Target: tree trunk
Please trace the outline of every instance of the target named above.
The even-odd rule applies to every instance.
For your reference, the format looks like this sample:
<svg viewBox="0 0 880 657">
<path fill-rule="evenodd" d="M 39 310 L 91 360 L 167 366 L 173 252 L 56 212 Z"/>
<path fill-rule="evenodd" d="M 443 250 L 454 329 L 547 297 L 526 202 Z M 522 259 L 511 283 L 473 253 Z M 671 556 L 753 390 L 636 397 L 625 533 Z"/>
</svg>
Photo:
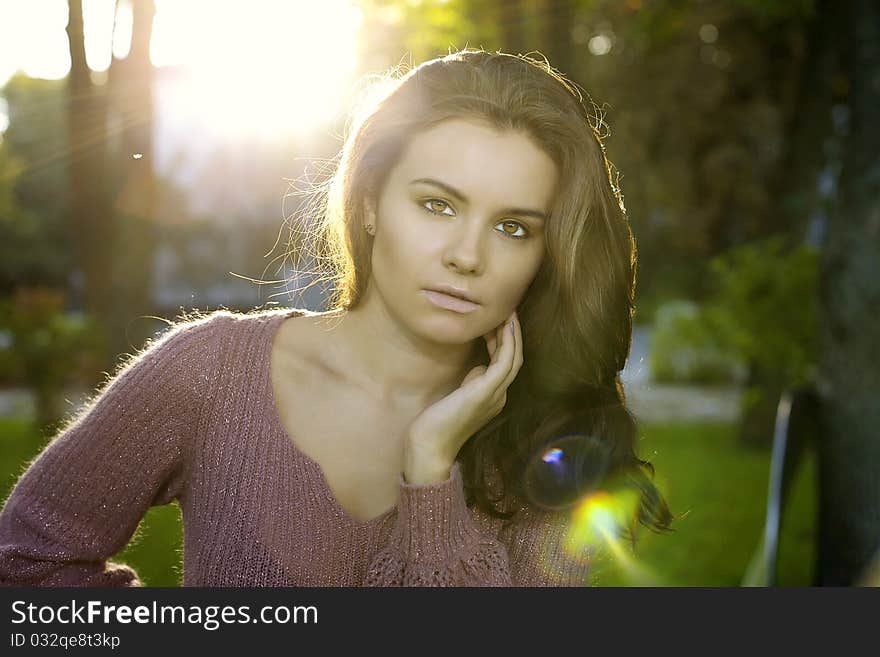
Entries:
<svg viewBox="0 0 880 657">
<path fill-rule="evenodd" d="M 819 0 L 816 13 L 807 28 L 804 47 L 796 49 L 801 52 L 803 66 L 790 72 L 799 82 L 792 101 L 783 103 L 783 111 L 785 116 L 784 139 L 786 146 L 775 183 L 779 215 L 773 224 L 791 237 L 793 247 L 804 241 L 809 219 L 821 203 L 818 177 L 824 165 L 826 140 L 833 131 L 831 110 L 833 102 L 833 80 L 837 65 L 837 53 L 835 36 L 840 27 L 834 24 L 839 19 L 833 1 Z"/>
<path fill-rule="evenodd" d="M 876 122 L 880 98 L 880 6 L 872 0 L 853 0 L 835 6 L 835 11 L 846 13 L 847 27 L 839 42 L 850 87 L 849 106 L 849 132 L 843 154 L 838 207 L 830 219 L 821 267 L 820 334 L 821 343 L 820 376 L 825 432 L 820 444 L 820 583 L 824 585 L 851 585 L 861 574 L 880 545 L 880 353 L 880 330 L 875 313 L 880 304 L 880 159 L 880 128 Z"/>
<path fill-rule="evenodd" d="M 778 200 L 773 209 L 774 216 L 767 218 L 765 233 L 781 232 L 787 235 L 790 246 L 794 248 L 803 243 L 811 214 L 816 211 L 822 201 L 819 192 L 819 175 L 825 163 L 827 142 L 833 131 L 831 110 L 833 102 L 833 82 L 838 60 L 837 44 L 838 18 L 835 6 L 830 0 L 819 0 L 815 14 L 806 28 L 802 45 L 797 31 L 792 33 L 792 62 L 780 65 L 786 74 L 779 77 L 794 79 L 794 89 L 781 95 L 780 104 L 784 117 L 784 137 L 785 151 L 780 159 L 778 174 L 770 183 Z M 772 441 L 777 409 L 784 387 L 778 374 L 761 370 L 752 364 L 749 369 L 748 387 L 760 394 L 760 398 L 743 409 L 738 430 L 741 444 L 769 446 Z M 715 227 L 720 230 L 724 227 L 719 223 Z"/>
<path fill-rule="evenodd" d="M 114 227 L 106 189 L 105 151 L 107 140 L 107 115 L 106 96 L 103 89 L 93 85 L 85 57 L 81 0 L 69 0 L 68 32 L 71 69 L 67 82 L 67 153 L 68 183 L 66 203 L 66 215 L 75 254 L 74 260 L 83 278 L 83 300 L 86 310 L 104 326 L 113 311 L 111 288 L 114 240 Z"/>
<path fill-rule="evenodd" d="M 121 129 L 115 159 L 114 207 L 119 225 L 119 233 L 113 278 L 116 309 L 111 331 L 111 349 L 115 355 L 138 349 L 150 335 L 152 323 L 137 321 L 138 317 L 152 313 L 152 273 L 156 239 L 155 220 L 157 195 L 152 141 L 153 119 L 153 70 L 149 53 L 155 7 L 153 0 L 134 0 L 131 50 L 125 59 L 114 59 L 111 67 L 110 80 L 114 110 Z"/>
</svg>

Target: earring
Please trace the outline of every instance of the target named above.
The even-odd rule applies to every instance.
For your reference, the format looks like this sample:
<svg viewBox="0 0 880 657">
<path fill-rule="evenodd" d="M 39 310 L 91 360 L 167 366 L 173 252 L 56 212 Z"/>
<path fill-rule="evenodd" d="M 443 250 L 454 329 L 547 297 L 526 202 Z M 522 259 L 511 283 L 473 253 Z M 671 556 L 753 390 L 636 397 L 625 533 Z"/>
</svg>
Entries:
<svg viewBox="0 0 880 657">
<path fill-rule="evenodd" d="M 374 228 L 372 224 L 366 224 L 365 227 L 366 231 L 370 234 L 373 235 L 374 233 Z"/>
</svg>

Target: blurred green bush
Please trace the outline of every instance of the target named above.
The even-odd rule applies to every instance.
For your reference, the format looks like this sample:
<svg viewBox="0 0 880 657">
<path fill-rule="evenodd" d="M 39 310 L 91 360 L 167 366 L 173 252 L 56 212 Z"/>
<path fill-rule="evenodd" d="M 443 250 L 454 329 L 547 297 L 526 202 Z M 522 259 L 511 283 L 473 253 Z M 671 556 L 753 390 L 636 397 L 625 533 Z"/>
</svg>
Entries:
<svg viewBox="0 0 880 657">
<path fill-rule="evenodd" d="M 66 294 L 63 290 L 46 287 L 18 287 L 10 297 L 0 298 L 0 371 L 0 385 L 27 387 L 34 393 L 37 425 L 45 430 L 63 418 L 64 410 L 60 402 L 61 393 L 65 386 L 76 385 L 90 389 L 95 383 L 100 369 L 103 335 L 96 324 L 86 314 L 65 312 Z"/>
<path fill-rule="evenodd" d="M 760 386 L 769 381 L 784 387 L 802 384 L 812 379 L 816 366 L 817 341 L 816 310 L 818 287 L 818 252 L 807 244 L 788 249 L 784 236 L 773 237 L 737 247 L 711 260 L 708 268 L 710 292 L 702 305 L 683 300 L 670 301 L 658 308 L 655 318 L 650 357 L 652 373 L 657 381 L 684 383 L 707 383 L 740 382 L 748 376 L 758 388 L 746 391 L 746 403 L 760 394 Z"/>
<path fill-rule="evenodd" d="M 656 311 L 650 351 L 650 368 L 655 381 L 669 383 L 716 384 L 743 381 L 746 370 L 745 363 L 723 345 L 706 321 L 701 308 L 694 302 L 687 300 L 674 300 L 661 305 Z"/>
</svg>

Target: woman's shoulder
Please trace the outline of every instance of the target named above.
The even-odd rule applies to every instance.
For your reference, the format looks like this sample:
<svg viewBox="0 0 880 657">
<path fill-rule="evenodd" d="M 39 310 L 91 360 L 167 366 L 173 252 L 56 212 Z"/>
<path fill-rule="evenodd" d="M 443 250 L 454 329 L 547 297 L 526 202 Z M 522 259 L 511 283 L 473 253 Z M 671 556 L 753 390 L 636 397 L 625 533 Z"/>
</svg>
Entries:
<svg viewBox="0 0 880 657">
<path fill-rule="evenodd" d="M 199 362 L 207 366 L 225 363 L 233 370 L 238 370 L 238 363 L 263 358 L 266 354 L 298 362 L 310 361 L 316 352 L 321 352 L 324 333 L 314 329 L 321 318 L 327 318 L 328 314 L 301 308 L 284 307 L 280 308 L 257 308 L 247 311 L 236 311 L 223 308 L 211 311 L 191 310 L 179 315 L 160 336 L 150 341 L 135 358 L 150 356 L 163 360 Z M 303 320 L 292 322 L 284 321 L 295 317 Z"/>
<path fill-rule="evenodd" d="M 245 332 L 257 330 L 268 322 L 281 322 L 286 317 L 313 314 L 308 309 L 286 308 L 257 308 L 247 311 L 237 311 L 224 308 L 210 311 L 192 310 L 182 313 L 169 322 L 169 326 L 159 339 L 163 341 L 179 335 L 187 341 L 225 337 L 230 337 L 230 332 Z"/>
<path fill-rule="evenodd" d="M 299 309 L 286 309 L 255 310 L 244 312 L 221 309 L 211 311 L 191 310 L 183 312 L 172 320 L 167 320 L 167 327 L 146 341 L 141 349 L 128 355 L 118 366 L 117 374 L 132 367 L 137 363 L 154 362 L 163 366 L 186 367 L 196 360 L 202 363 L 220 361 L 231 356 L 258 334 L 261 327 L 274 320 L 281 321 L 284 317 L 298 313 Z"/>
<path fill-rule="evenodd" d="M 304 337 L 303 329 L 311 324 L 309 318 L 322 317 L 320 313 L 305 308 L 277 307 L 268 309 L 258 308 L 246 311 L 239 311 L 222 308 L 210 311 L 193 310 L 182 314 L 172 322 L 160 341 L 173 341 L 185 347 L 188 352 L 202 351 L 215 361 L 241 357 L 248 358 L 263 351 L 256 344 L 287 345 L 291 343 L 287 338 L 293 328 L 298 332 L 293 344 L 302 344 Z M 301 322 L 285 322 L 288 318 L 303 317 Z"/>
</svg>

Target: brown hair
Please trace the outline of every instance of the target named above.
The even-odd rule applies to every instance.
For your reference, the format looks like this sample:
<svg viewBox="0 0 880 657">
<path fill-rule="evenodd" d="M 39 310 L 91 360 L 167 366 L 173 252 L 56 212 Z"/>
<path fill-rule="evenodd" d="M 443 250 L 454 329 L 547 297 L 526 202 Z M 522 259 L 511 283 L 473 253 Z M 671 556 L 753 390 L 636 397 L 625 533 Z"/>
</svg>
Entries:
<svg viewBox="0 0 880 657">
<path fill-rule="evenodd" d="M 634 304 L 636 249 L 620 191 L 599 130 L 604 120 L 587 112 L 580 89 L 545 62 L 522 56 L 466 49 L 424 63 L 406 72 L 398 70 L 379 77 L 350 119 L 337 166 L 306 213 L 319 219 L 319 225 L 305 234 L 314 238 L 311 255 L 324 278 L 335 284 L 329 309 L 349 309 L 359 305 L 370 274 L 372 238 L 363 228 L 365 204 L 376 200 L 387 177 L 411 136 L 451 118 L 477 119 L 501 130 L 514 130 L 528 135 L 556 162 L 561 178 L 545 230 L 546 251 L 540 269 L 518 309 L 523 338 L 524 365 L 509 390 L 505 409 L 467 441 L 459 455 L 468 500 L 495 517 L 511 518 L 518 504 L 538 504 L 526 483 L 527 468 L 561 436 L 580 436 L 567 451 L 581 463 L 574 475 L 578 495 L 598 485 L 635 487 L 639 495 L 638 509 L 625 531 L 634 540 L 635 520 L 657 531 L 668 530 L 672 514 L 646 472 L 654 469 L 635 455 L 636 421 L 627 409 L 619 376 L 629 352 Z M 501 495 L 491 496 L 491 478 L 500 475 Z"/>
</svg>

